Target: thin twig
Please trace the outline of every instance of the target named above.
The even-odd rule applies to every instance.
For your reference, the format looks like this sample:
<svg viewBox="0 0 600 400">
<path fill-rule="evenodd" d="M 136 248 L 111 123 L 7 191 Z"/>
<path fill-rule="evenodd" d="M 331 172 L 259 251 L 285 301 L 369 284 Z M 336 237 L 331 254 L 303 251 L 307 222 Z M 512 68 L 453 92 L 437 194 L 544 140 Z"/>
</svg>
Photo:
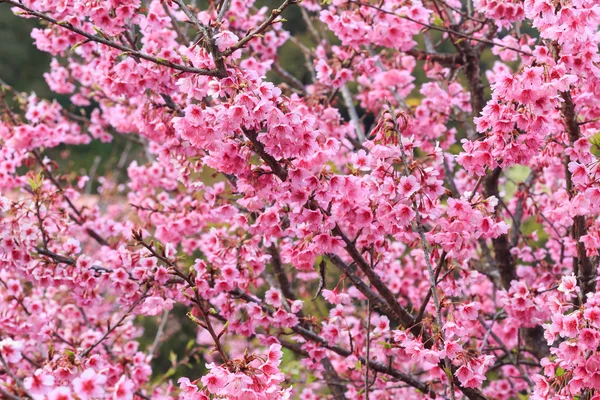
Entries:
<svg viewBox="0 0 600 400">
<path fill-rule="evenodd" d="M 157 330 L 155 337 L 148 353 L 151 359 L 154 358 L 154 355 L 157 349 L 164 331 L 168 319 L 169 311 L 165 309 L 162 314 L 160 323 Z"/>
<path fill-rule="evenodd" d="M 96 156 L 90 169 L 89 174 L 89 180 L 86 185 L 85 190 L 86 195 L 90 195 L 92 190 L 93 184 L 97 170 L 99 166 L 102 159 L 102 157 L 100 156 Z M 126 146 L 131 146 L 131 142 L 127 142 Z M 126 154 L 125 152 L 122 154 Z"/>
<path fill-rule="evenodd" d="M 19 397 L 10 393 L 5 390 L 0 386 L 0 394 L 1 394 L 6 398 L 12 400 L 21 400 L 23 399 Z"/>
<path fill-rule="evenodd" d="M 33 150 L 32 153 L 42 168 L 46 176 L 54 185 L 59 191 L 71 209 L 76 215 L 76 218 L 71 218 L 79 225 L 83 225 L 84 220 L 83 216 L 81 212 L 73 203 L 67 195 L 65 194 L 61 184 L 54 176 L 50 170 L 46 166 L 42 159 L 40 154 L 37 150 Z M 85 228 L 86 232 L 94 239 L 100 244 L 105 246 L 109 246 L 110 244 L 96 232 L 90 228 Z"/>
<path fill-rule="evenodd" d="M 226 12 L 228 11 L 230 3 L 230 0 L 223 0 L 221 3 L 218 15 L 217 16 L 217 20 L 218 22 L 222 21 Z"/>
<path fill-rule="evenodd" d="M 271 11 L 271 15 L 260 25 L 249 32 L 245 37 L 241 39 L 235 44 L 231 47 L 222 52 L 222 56 L 226 57 L 230 55 L 234 52 L 246 45 L 249 41 L 256 37 L 266 30 L 272 23 L 276 22 L 275 20 L 289 5 L 296 4 L 298 0 L 285 0 L 278 8 Z"/>
<path fill-rule="evenodd" d="M 441 307 L 439 297 L 437 291 L 437 285 L 435 272 L 431 263 L 431 248 L 429 243 L 425 236 L 425 231 L 421 216 L 416 200 L 413 203 L 413 210 L 415 211 L 416 223 L 416 228 L 414 229 L 418 234 L 421 240 L 430 283 L 430 288 L 434 302 L 436 313 L 436 320 L 442 339 L 444 338 L 443 327 L 443 321 Z M 404 165 L 405 175 L 408 175 L 410 170 L 407 156 L 401 138 L 401 129 L 397 124 L 396 119 L 393 119 L 394 128 L 399 138 L 398 143 L 401 153 L 401 158 Z M 448 376 L 449 387 L 448 389 L 451 400 L 455 400 L 455 388 L 450 361 L 447 357 L 443 361 L 446 373 Z"/>
<path fill-rule="evenodd" d="M 183 279 L 193 291 L 194 296 L 191 300 L 195 303 L 201 315 L 203 321 L 197 320 L 193 320 L 198 324 L 207 330 L 214 342 L 216 349 L 225 363 L 229 362 L 229 358 L 226 353 L 220 341 L 221 334 L 217 334 L 214 329 L 210 320 L 209 311 L 205 310 L 199 295 L 195 282 L 190 276 L 186 274 L 177 266 L 176 262 L 170 260 L 165 256 L 160 254 L 155 250 L 153 245 L 149 244 L 144 241 L 140 230 L 139 232 L 134 231 L 134 239 L 142 246 L 151 252 L 153 256 L 162 261 L 170 267 L 172 272 L 173 273 Z"/>
<path fill-rule="evenodd" d="M 293 88 L 301 92 L 301 93 L 306 94 L 306 88 L 300 80 L 284 69 L 282 67 L 279 63 L 275 62 L 272 66 L 273 71 L 277 73 L 283 80 Z"/>
<path fill-rule="evenodd" d="M 24 385 L 22 381 L 18 378 L 12 370 L 2 354 L 0 354 L 0 361 L 3 365 L 4 369 L 11 377 L 15 382 L 15 383 L 19 388 L 25 395 L 28 398 L 32 399 L 33 397 L 27 390 Z"/>
<path fill-rule="evenodd" d="M 340 90 L 351 120 L 354 126 L 357 138 L 360 144 L 365 141 L 365 134 L 364 129 L 361 124 L 359 119 L 358 114 L 353 102 L 352 95 L 347 85 L 343 84 Z"/>
<path fill-rule="evenodd" d="M 461 37 L 466 39 L 475 41 L 493 46 L 501 47 L 510 50 L 529 56 L 533 56 L 533 54 L 516 48 L 491 41 L 470 36 L 460 32 L 451 29 L 438 27 L 438 26 L 427 24 L 411 18 L 405 15 L 396 14 L 396 13 L 384 10 L 376 6 L 364 3 L 360 1 L 354 0 L 348 0 L 348 2 L 356 4 L 362 6 L 372 8 L 380 12 L 398 17 L 399 18 L 405 19 L 417 24 L 428 28 L 429 29 L 450 34 Z"/>
<path fill-rule="evenodd" d="M 525 372 L 522 368 L 519 363 L 515 362 L 514 358 L 513 358 L 511 353 L 501 339 L 492 331 L 491 327 L 488 327 L 482 317 L 478 315 L 477 318 L 480 323 L 490 334 L 502 349 L 505 353 L 513 365 L 518 369 L 521 374 L 523 379 L 526 381 L 530 388 L 533 388 L 533 384 Z"/>
<path fill-rule="evenodd" d="M 367 315 L 366 339 L 366 359 L 365 370 L 366 368 L 365 375 L 365 400 L 369 400 L 369 371 L 370 349 L 370 340 L 371 320 L 372 308 L 371 308 L 369 299 L 367 299 L 368 314 Z"/>
<path fill-rule="evenodd" d="M 427 394 L 432 398 L 436 398 L 438 394 L 426 384 L 415 379 L 412 375 L 404 373 L 391 367 L 375 361 L 367 360 L 363 357 L 359 355 L 358 360 L 364 365 L 368 364 L 370 369 L 390 376 L 403 382 L 417 389 L 423 393 Z M 348 357 L 354 354 L 350 351 L 337 345 L 330 345 L 328 341 L 314 332 L 299 325 L 297 325 L 291 328 L 295 333 L 300 335 L 306 339 L 312 341 L 333 352 L 344 357 Z M 258 303 L 265 312 L 269 309 L 257 299 L 245 293 L 238 289 L 231 292 L 231 294 L 248 302 Z M 307 354 L 301 347 L 296 344 L 289 343 L 281 341 L 282 345 L 300 354 Z"/>
<path fill-rule="evenodd" d="M 140 51 L 138 51 L 108 39 L 88 33 L 74 26 L 70 22 L 59 21 L 45 14 L 36 11 L 14 0 L 0 0 L 0 3 L 5 3 L 21 9 L 31 15 L 78 34 L 92 41 L 123 51 L 125 55 L 138 57 L 151 62 L 180 71 L 215 77 L 225 77 L 227 73 L 217 69 L 202 69 L 191 67 L 185 65 L 174 63 L 163 58 L 155 57 Z"/>
<path fill-rule="evenodd" d="M 149 289 L 147 289 L 130 307 L 119 320 L 116 324 L 109 329 L 107 331 L 103 336 L 81 353 L 80 357 L 85 358 L 91 351 L 105 340 L 114 330 L 120 326 L 123 322 L 139 304 L 143 300 L 145 299 Z"/>
</svg>

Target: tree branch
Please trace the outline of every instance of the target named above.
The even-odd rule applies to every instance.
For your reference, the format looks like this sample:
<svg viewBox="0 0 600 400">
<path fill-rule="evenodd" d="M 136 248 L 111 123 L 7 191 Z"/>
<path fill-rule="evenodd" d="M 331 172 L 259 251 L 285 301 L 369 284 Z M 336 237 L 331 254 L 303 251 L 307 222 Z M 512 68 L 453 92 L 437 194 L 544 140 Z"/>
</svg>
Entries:
<svg viewBox="0 0 600 400">
<path fill-rule="evenodd" d="M 577 256 L 573 259 L 574 267 L 574 273 L 576 274 L 584 302 L 588 293 L 594 293 L 596 289 L 597 268 L 591 262 L 587 255 L 584 243 L 581 241 L 581 237 L 587 234 L 586 221 L 584 215 L 578 215 L 573 218 L 572 236 L 576 244 Z M 577 121 L 577 114 L 570 90 L 559 93 L 562 100 L 561 107 L 561 112 L 566 130 L 568 134 L 569 140 L 571 146 L 582 137 L 579 123 Z M 567 155 L 565 163 L 565 170 L 567 191 L 570 199 L 574 198 L 572 176 L 568 168 L 571 158 Z M 559 60 L 559 53 L 560 49 L 558 43 L 554 42 L 550 45 L 555 60 Z"/>
<path fill-rule="evenodd" d="M 275 245 L 271 245 L 268 249 L 268 251 L 271 256 L 271 265 L 273 269 L 281 291 L 284 296 L 285 297 L 290 300 L 296 300 L 297 298 L 291 287 L 289 280 L 283 268 L 280 256 L 277 248 Z M 320 361 L 324 368 L 324 373 L 325 379 L 330 390 L 333 395 L 335 400 L 341 400 L 345 399 L 344 393 L 345 389 L 345 385 L 341 384 L 336 384 L 335 382 L 339 381 L 339 377 L 329 358 L 326 356 Z M 305 317 L 301 309 L 297 314 L 301 319 Z"/>
<path fill-rule="evenodd" d="M 51 171 L 47 168 L 42 159 L 40 154 L 37 150 L 33 150 L 32 153 L 43 170 L 45 175 L 54 185 L 59 191 L 73 212 L 76 214 L 77 218 L 72 218 L 74 222 L 81 226 L 84 222 L 83 216 L 81 212 L 65 194 L 61 184 L 54 176 Z M 110 244 L 96 232 L 89 228 L 85 228 L 86 233 L 100 244 L 106 246 L 110 246 Z"/>
<path fill-rule="evenodd" d="M 470 40 L 475 41 L 493 46 L 496 46 L 508 49 L 519 53 L 524 55 L 533 56 L 533 54 L 516 48 L 491 41 L 474 37 L 448 28 L 444 28 L 433 25 L 428 24 L 415 20 L 405 15 L 402 15 L 382 9 L 380 7 L 362 2 L 357 0 L 348 0 L 349 3 L 353 3 L 358 5 L 375 9 L 383 13 L 395 16 L 399 18 L 405 19 L 417 24 L 428 28 L 429 29 L 450 34 Z"/>
<path fill-rule="evenodd" d="M 264 144 L 259 141 L 257 137 L 258 135 L 256 131 L 250 131 L 244 130 L 245 136 L 249 139 L 257 153 L 266 164 L 270 167 L 272 172 L 282 181 L 286 181 L 288 173 L 287 169 L 281 166 L 281 165 L 273 156 L 265 151 Z"/>
<path fill-rule="evenodd" d="M 423 393 L 429 394 L 431 398 L 436 398 L 436 393 L 425 384 L 415 379 L 411 376 L 402 372 L 377 362 L 369 360 L 369 367 L 371 370 L 383 373 L 393 377 L 419 390 Z M 336 345 L 331 345 L 323 338 L 314 332 L 299 325 L 292 327 L 292 331 L 300 335 L 306 339 L 320 344 L 322 347 L 332 351 L 340 356 L 347 357 L 353 354 L 351 351 Z M 246 301 L 259 304 L 264 311 L 268 311 L 267 307 L 258 300 L 236 288 L 231 294 Z M 304 356 L 308 356 L 308 353 L 301 349 L 300 345 L 288 343 L 284 341 L 280 341 L 283 346 L 292 350 Z M 364 366 L 367 362 L 364 357 L 357 357 Z"/>
<path fill-rule="evenodd" d="M 91 351 L 105 340 L 114 330 L 120 326 L 123 322 L 139 304 L 143 300 L 146 298 L 146 294 L 148 293 L 149 289 L 147 289 L 130 307 L 119 320 L 114 326 L 107 330 L 107 332 L 99 339 L 80 354 L 80 358 L 85 358 Z"/>
<path fill-rule="evenodd" d="M 492 240 L 496 265 L 499 270 L 502 284 L 505 289 L 509 290 L 511 281 L 517 279 L 516 271 L 513 257 L 510 251 L 510 247 L 507 235 L 503 234 Z M 487 197 L 494 196 L 499 199 L 498 181 L 502 171 L 501 167 L 497 167 L 484 178 L 484 195 Z"/>
<path fill-rule="evenodd" d="M 367 277 L 372 286 L 376 289 L 394 314 L 402 326 L 408 329 L 417 329 L 414 326 L 414 320 L 407 310 L 399 304 L 396 297 L 379 276 L 371 267 L 363 257 L 354 244 L 343 232 L 337 224 L 331 232 L 343 240 L 346 245 L 346 250 L 351 257 L 361 270 Z M 423 341 L 427 341 L 425 337 Z"/>
<path fill-rule="evenodd" d="M 259 35 L 267 29 L 284 10 L 292 4 L 296 4 L 299 0 L 285 0 L 278 8 L 271 11 L 271 15 L 260 25 L 249 32 L 245 37 L 241 39 L 235 44 L 221 53 L 223 57 L 229 56 L 230 55 L 245 45 L 251 40 Z"/>
<path fill-rule="evenodd" d="M 5 3 L 21 9 L 29 14 L 80 35 L 90 40 L 122 51 L 128 55 L 138 57 L 156 64 L 184 72 L 223 78 L 227 76 L 222 70 L 216 69 L 202 69 L 191 67 L 185 65 L 174 63 L 165 59 L 152 56 L 143 52 L 135 50 L 108 39 L 88 33 L 74 26 L 70 22 L 59 21 L 45 14 L 36 11 L 14 0 L 0 0 L 0 3 Z"/>
</svg>

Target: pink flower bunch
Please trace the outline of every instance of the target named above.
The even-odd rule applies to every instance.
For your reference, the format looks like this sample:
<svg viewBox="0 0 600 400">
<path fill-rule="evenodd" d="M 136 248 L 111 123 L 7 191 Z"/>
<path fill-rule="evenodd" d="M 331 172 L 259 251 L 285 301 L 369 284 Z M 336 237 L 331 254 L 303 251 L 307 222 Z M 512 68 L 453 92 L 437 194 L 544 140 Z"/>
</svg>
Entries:
<svg viewBox="0 0 600 400">
<path fill-rule="evenodd" d="M 417 399 L 436 398 L 481 400 L 594 398 L 599 390 L 600 299 L 597 288 L 600 235 L 598 157 L 600 121 L 599 6 L 596 1 L 481 0 L 466 8 L 457 0 L 441 2 L 333 0 L 322 4 L 284 0 L 278 5 L 258 6 L 251 1 L 187 2 L 180 0 L 119 1 L 3 0 L 0 9 L 45 21 L 31 33 L 37 47 L 53 56 L 45 83 L 71 105 L 23 94 L 0 80 L 0 397 L 42 400 L 233 399 Z M 94 142 L 110 143 L 121 152 L 115 159 L 86 159 L 81 171 L 71 168 L 79 150 Z"/>
</svg>

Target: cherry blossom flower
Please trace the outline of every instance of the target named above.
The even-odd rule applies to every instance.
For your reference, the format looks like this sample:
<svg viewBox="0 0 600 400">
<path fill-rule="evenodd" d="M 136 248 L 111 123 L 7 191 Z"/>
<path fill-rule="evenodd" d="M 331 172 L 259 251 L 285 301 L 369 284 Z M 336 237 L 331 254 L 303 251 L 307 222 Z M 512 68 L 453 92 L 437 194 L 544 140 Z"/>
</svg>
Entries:
<svg viewBox="0 0 600 400">
<path fill-rule="evenodd" d="M 100 397 L 104 395 L 105 391 L 104 385 L 106 381 L 106 376 L 97 373 L 92 369 L 85 369 L 78 377 L 73 380 L 73 389 L 77 396 L 84 400 Z"/>
</svg>

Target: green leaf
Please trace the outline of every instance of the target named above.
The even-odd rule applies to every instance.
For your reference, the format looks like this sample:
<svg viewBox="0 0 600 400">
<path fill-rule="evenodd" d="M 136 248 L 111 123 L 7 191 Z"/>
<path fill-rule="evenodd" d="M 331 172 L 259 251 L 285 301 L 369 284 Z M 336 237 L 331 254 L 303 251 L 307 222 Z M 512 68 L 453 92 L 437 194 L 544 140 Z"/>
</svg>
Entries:
<svg viewBox="0 0 600 400">
<path fill-rule="evenodd" d="M 187 315 L 190 320 L 198 325 L 202 325 L 202 322 L 190 312 L 188 312 Z"/>
<path fill-rule="evenodd" d="M 40 171 L 32 178 L 28 178 L 28 181 L 33 192 L 34 191 L 35 191 L 41 187 L 43 183 L 43 178 L 42 171 Z"/>
<path fill-rule="evenodd" d="M 599 148 L 600 148 L 600 132 L 597 132 L 595 135 L 591 136 L 588 140 L 591 144 Z"/>
<path fill-rule="evenodd" d="M 66 349 L 65 353 L 70 363 L 74 363 L 75 361 L 75 353 L 73 351 L 67 350 Z"/>
<path fill-rule="evenodd" d="M 77 43 L 70 48 L 71 53 L 72 52 L 82 45 L 84 42 L 85 41 L 81 41 Z"/>
<path fill-rule="evenodd" d="M 355 369 L 357 370 L 361 370 L 362 368 L 362 364 L 360 360 L 358 360 L 355 364 Z"/>
<path fill-rule="evenodd" d="M 193 339 L 191 339 L 187 342 L 186 347 L 186 352 L 189 352 L 195 344 L 197 342 Z"/>
</svg>

